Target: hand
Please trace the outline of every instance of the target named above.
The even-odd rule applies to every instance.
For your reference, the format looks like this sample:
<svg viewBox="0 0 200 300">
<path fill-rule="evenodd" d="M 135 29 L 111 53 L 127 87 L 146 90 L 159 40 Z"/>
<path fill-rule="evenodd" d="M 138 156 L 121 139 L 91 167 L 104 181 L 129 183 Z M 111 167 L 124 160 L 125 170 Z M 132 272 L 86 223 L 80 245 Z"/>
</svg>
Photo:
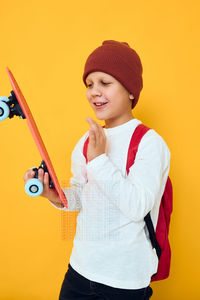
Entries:
<svg viewBox="0 0 200 300">
<path fill-rule="evenodd" d="M 50 188 L 49 185 L 49 175 L 46 171 L 44 174 L 44 170 L 41 168 L 39 168 L 38 173 L 38 179 L 42 182 L 43 186 L 43 191 L 41 195 L 40 196 L 47 198 L 48 198 L 48 200 L 58 207 L 65 207 L 60 199 L 58 194 L 54 188 Z M 34 178 L 35 173 L 33 170 L 29 170 L 25 173 L 24 177 L 24 181 L 25 185 L 26 183 L 29 179 Z"/>
<path fill-rule="evenodd" d="M 105 153 L 106 143 L 106 137 L 103 128 L 97 123 L 90 118 L 86 118 L 86 119 L 91 126 L 89 130 L 89 140 L 87 152 L 87 157 L 88 161 L 90 161 L 100 155 L 104 153 Z"/>
</svg>

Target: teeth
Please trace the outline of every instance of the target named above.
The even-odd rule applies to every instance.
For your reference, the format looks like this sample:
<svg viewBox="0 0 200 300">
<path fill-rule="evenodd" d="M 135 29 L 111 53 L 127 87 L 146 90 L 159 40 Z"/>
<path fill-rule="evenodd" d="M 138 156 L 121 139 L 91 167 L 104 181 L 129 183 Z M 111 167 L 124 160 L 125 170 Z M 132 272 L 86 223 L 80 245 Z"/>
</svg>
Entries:
<svg viewBox="0 0 200 300">
<path fill-rule="evenodd" d="M 107 102 L 103 103 L 95 103 L 96 106 L 101 106 L 107 103 Z"/>
</svg>

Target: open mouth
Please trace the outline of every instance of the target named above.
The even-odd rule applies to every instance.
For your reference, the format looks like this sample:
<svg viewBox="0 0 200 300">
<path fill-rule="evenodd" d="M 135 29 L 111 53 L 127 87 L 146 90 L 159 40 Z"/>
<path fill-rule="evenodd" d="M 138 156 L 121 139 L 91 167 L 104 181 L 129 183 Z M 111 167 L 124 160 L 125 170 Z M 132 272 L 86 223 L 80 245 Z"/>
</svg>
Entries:
<svg viewBox="0 0 200 300">
<path fill-rule="evenodd" d="M 105 106 L 108 102 L 94 102 L 94 104 L 95 106 L 100 108 L 101 107 Z"/>
</svg>

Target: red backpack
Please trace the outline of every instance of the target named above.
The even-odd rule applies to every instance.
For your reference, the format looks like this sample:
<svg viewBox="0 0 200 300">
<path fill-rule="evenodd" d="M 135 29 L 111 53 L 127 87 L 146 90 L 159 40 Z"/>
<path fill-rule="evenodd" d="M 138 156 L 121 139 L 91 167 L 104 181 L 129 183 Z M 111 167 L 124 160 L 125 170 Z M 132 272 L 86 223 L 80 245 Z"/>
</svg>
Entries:
<svg viewBox="0 0 200 300">
<path fill-rule="evenodd" d="M 170 218 L 172 211 L 173 193 L 172 188 L 172 184 L 170 178 L 168 177 L 163 195 L 161 200 L 156 230 L 155 230 L 151 219 L 150 212 L 145 216 L 144 220 L 146 224 L 149 233 L 149 237 L 151 241 L 152 247 L 155 248 L 159 261 L 158 266 L 157 273 L 152 276 L 151 281 L 156 281 L 165 279 L 169 276 L 171 257 L 171 252 L 168 235 L 169 231 Z M 130 167 L 134 164 L 135 159 L 139 144 L 141 140 L 144 135 L 150 128 L 140 123 L 136 128 L 132 136 L 129 146 L 127 160 L 126 170 L 128 176 Z M 84 143 L 83 153 L 85 157 L 87 163 L 87 148 L 89 140 L 89 136 Z"/>
</svg>

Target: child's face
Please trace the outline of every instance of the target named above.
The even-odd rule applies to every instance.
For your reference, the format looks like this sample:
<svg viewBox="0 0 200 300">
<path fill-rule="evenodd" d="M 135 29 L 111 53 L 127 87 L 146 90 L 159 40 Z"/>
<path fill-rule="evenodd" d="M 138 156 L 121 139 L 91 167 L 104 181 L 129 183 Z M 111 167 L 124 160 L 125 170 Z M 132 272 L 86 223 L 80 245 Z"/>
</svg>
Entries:
<svg viewBox="0 0 200 300">
<path fill-rule="evenodd" d="M 99 72 L 93 72 L 88 75 L 86 79 L 87 89 L 87 98 L 98 119 L 101 120 L 105 120 L 106 127 L 112 127 L 117 126 L 124 123 L 133 118 L 131 108 L 132 101 L 134 97 L 129 93 L 119 81 L 110 75 L 106 73 L 97 71 Z M 100 106 L 97 104 L 104 104 Z"/>
</svg>

